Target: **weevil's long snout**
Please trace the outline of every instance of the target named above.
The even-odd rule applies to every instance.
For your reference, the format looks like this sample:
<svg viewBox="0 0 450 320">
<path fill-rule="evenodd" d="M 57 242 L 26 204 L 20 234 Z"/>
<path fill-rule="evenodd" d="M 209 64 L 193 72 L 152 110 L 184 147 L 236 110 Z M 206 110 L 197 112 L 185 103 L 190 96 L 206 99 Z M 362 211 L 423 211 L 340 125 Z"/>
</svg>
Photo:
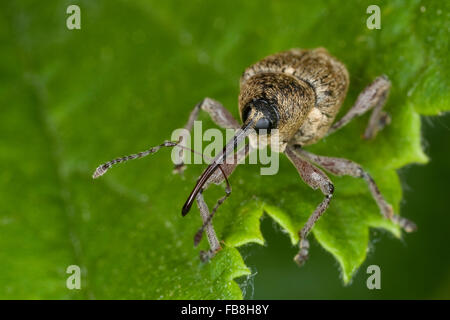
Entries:
<svg viewBox="0 0 450 320">
<path fill-rule="evenodd" d="M 182 215 L 185 216 L 189 212 L 196 197 L 204 185 L 211 176 L 217 169 L 221 163 L 224 163 L 226 158 L 231 154 L 234 153 L 234 149 L 249 135 L 254 126 L 255 120 L 259 120 L 255 117 L 250 117 L 244 124 L 241 129 L 239 129 L 231 140 L 227 143 L 222 152 L 217 155 L 213 160 L 211 164 L 207 167 L 198 180 L 193 190 L 189 196 L 182 209 Z"/>
</svg>

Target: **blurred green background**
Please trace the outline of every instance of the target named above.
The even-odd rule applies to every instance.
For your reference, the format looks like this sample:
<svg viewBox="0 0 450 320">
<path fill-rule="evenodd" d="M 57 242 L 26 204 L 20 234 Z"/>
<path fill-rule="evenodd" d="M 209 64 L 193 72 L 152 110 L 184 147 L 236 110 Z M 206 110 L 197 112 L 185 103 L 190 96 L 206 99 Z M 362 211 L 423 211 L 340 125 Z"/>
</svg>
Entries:
<svg viewBox="0 0 450 320">
<path fill-rule="evenodd" d="M 371 229 L 368 257 L 349 286 L 342 285 L 336 260 L 313 239 L 310 261 L 300 270 L 291 260 L 297 251 L 278 225 L 265 215 L 260 226 L 267 245 L 247 244 L 238 249 L 252 275 L 246 276 L 247 271 L 235 249 L 226 250 L 215 262 L 205 266 L 198 262 L 198 250 L 192 247 L 192 236 L 200 221 L 197 213 L 182 220 L 179 210 L 202 167 L 188 168 L 184 180 L 170 174 L 172 168 L 167 151 L 145 160 L 114 169 L 114 173 L 94 183 L 90 177 L 95 166 L 116 156 L 136 152 L 167 139 L 174 129 L 183 126 L 191 108 L 206 95 L 219 100 L 236 116 L 239 77 L 246 66 L 267 55 L 294 47 L 326 47 L 349 66 L 351 88 L 345 106 L 349 106 L 359 92 L 373 77 L 385 72 L 395 76 L 391 101 L 406 108 L 410 98 L 418 111 L 432 116 L 448 108 L 448 60 L 449 2 L 431 1 L 357 1 L 345 5 L 340 1 L 237 1 L 225 2 L 201 1 L 31 1 L 1 1 L 0 10 L 0 298 L 42 298 L 65 299 L 139 298 L 160 299 L 183 298 L 238 298 L 241 292 L 232 279 L 242 275 L 237 281 L 246 299 L 335 299 L 450 298 L 450 217 L 447 205 L 450 155 L 450 115 L 422 117 L 422 144 L 431 161 L 425 165 L 409 165 L 399 171 L 403 188 L 401 214 L 418 223 L 419 231 L 400 240 L 386 231 Z M 233 214 L 245 198 L 245 181 L 257 171 L 235 174 L 233 200 L 223 212 Z M 83 267 L 82 291 L 69 291 L 65 286 L 65 268 L 72 263 Z M 366 9 L 369 4 L 378 4 L 382 9 L 382 32 L 365 28 Z M 380 265 L 382 290 L 368 290 L 366 286 L 366 267 L 372 264 Z M 67 30 L 65 9 L 73 3 L 81 7 L 81 30 Z M 231 215 L 217 216 L 218 230 L 227 230 Z M 368 119 L 364 116 L 352 130 L 360 133 Z M 417 90 L 410 87 L 412 78 L 417 80 Z M 311 192 L 313 203 L 321 198 Z"/>
</svg>

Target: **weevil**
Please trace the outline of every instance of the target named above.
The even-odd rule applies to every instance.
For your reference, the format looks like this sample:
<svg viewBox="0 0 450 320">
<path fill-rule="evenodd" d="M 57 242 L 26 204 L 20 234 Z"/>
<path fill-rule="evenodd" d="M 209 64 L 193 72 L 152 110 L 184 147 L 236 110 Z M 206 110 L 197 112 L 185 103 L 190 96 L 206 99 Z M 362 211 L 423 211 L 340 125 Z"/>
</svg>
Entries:
<svg viewBox="0 0 450 320">
<path fill-rule="evenodd" d="M 382 216 L 398 225 L 407 232 L 415 231 L 416 227 L 414 223 L 394 213 L 391 205 L 385 200 L 375 182 L 368 172 L 355 162 L 342 158 L 322 156 L 308 152 L 304 148 L 317 142 L 340 129 L 352 120 L 368 111 L 372 110 L 368 125 L 363 135 L 363 139 L 372 139 L 391 119 L 383 110 L 391 85 L 389 79 L 384 75 L 378 77 L 359 94 L 356 101 L 346 114 L 339 121 L 333 122 L 345 99 L 349 84 L 349 75 L 345 65 L 331 55 L 323 47 L 311 50 L 303 49 L 293 49 L 268 56 L 257 62 L 246 69 L 240 79 L 240 91 L 238 102 L 242 126 L 221 103 L 209 98 L 204 99 L 194 107 L 185 126 L 187 130 L 191 129 L 201 110 L 206 111 L 217 125 L 223 128 L 232 128 L 238 131 L 202 173 L 182 209 L 183 217 L 188 213 L 192 205 L 196 201 L 204 223 L 194 237 L 194 245 L 198 244 L 205 230 L 210 247 L 209 251 L 200 253 L 202 259 L 210 259 L 222 248 L 212 225 L 212 218 L 218 207 L 231 193 L 228 178 L 241 160 L 259 145 L 255 142 L 262 129 L 267 136 L 276 129 L 279 136 L 278 145 L 272 147 L 285 154 L 297 170 L 302 180 L 314 190 L 319 189 L 324 197 L 299 232 L 299 251 L 293 260 L 301 266 L 307 259 L 309 251 L 308 235 L 316 222 L 328 208 L 334 192 L 334 185 L 325 172 L 338 176 L 346 175 L 365 180 Z M 99 166 L 94 173 L 93 178 L 101 177 L 113 164 L 133 159 L 140 158 L 157 151 L 162 147 L 183 147 L 181 139 L 175 142 L 169 141 L 143 152 L 116 159 Z M 226 195 L 220 199 L 210 213 L 202 194 L 211 183 L 220 184 L 226 181 Z M 249 141 L 245 143 L 245 147 L 236 153 L 238 160 L 232 164 L 220 161 L 235 151 L 235 145 L 245 142 L 247 137 Z M 175 166 L 176 172 L 181 172 L 185 169 L 182 162 Z M 185 146 L 180 152 L 187 151 Z"/>
</svg>

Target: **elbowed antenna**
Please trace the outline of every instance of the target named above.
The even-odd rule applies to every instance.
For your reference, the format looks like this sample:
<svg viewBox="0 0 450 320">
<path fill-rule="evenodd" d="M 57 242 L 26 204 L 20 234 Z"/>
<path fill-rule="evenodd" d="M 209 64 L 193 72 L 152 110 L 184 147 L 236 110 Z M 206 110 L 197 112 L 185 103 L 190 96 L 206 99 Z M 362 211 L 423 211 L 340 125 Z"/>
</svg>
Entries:
<svg viewBox="0 0 450 320">
<path fill-rule="evenodd" d="M 117 158 L 101 165 L 97 168 L 93 174 L 92 178 L 94 179 L 98 178 L 103 175 L 115 164 L 127 161 L 144 157 L 148 155 L 156 152 L 163 147 L 173 147 L 178 145 L 178 142 L 169 141 L 165 141 L 165 142 L 157 146 L 151 148 L 145 151 L 123 157 Z"/>
<path fill-rule="evenodd" d="M 96 179 L 103 175 L 115 164 L 131 160 L 145 157 L 156 152 L 163 147 L 173 147 L 177 146 L 182 149 L 184 149 L 196 154 L 206 157 L 205 155 L 185 146 L 179 144 L 180 140 L 176 142 L 174 141 L 167 141 L 157 146 L 151 148 L 145 151 L 123 157 L 117 158 L 101 165 L 98 167 L 96 169 L 92 176 L 93 179 Z M 225 181 L 229 184 L 227 178 L 222 168 L 219 165 L 219 168 L 224 176 Z"/>
<path fill-rule="evenodd" d="M 208 166 L 200 177 L 195 186 L 193 190 L 190 194 L 182 209 L 182 216 L 185 216 L 189 212 L 196 197 L 204 185 L 211 176 L 217 169 L 219 167 L 220 169 L 220 164 L 225 162 L 225 160 L 229 154 L 233 153 L 235 146 L 239 145 L 249 134 L 251 129 L 253 128 L 254 121 L 251 117 L 238 131 L 230 141 L 226 145 L 222 151 L 214 158 L 212 163 Z M 221 157 L 224 160 L 221 162 Z"/>
</svg>

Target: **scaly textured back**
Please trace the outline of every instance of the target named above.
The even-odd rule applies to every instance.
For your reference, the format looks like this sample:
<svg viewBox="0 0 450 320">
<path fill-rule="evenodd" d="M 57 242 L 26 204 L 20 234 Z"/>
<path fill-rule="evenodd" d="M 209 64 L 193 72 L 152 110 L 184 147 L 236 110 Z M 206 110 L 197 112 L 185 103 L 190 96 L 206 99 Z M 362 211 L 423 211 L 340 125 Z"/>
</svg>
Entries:
<svg viewBox="0 0 450 320">
<path fill-rule="evenodd" d="M 345 98 L 349 84 L 349 76 L 346 67 L 339 61 L 328 53 L 327 49 L 321 48 L 311 50 L 293 49 L 275 54 L 267 57 L 254 64 L 246 69 L 241 78 L 241 89 L 246 86 L 247 81 L 251 78 L 263 73 L 272 73 L 285 74 L 296 78 L 309 84 L 315 93 L 315 101 L 314 108 L 311 109 L 306 119 L 300 127 L 294 138 L 297 143 L 303 145 L 311 144 L 317 141 L 325 135 L 331 125 Z"/>
</svg>

